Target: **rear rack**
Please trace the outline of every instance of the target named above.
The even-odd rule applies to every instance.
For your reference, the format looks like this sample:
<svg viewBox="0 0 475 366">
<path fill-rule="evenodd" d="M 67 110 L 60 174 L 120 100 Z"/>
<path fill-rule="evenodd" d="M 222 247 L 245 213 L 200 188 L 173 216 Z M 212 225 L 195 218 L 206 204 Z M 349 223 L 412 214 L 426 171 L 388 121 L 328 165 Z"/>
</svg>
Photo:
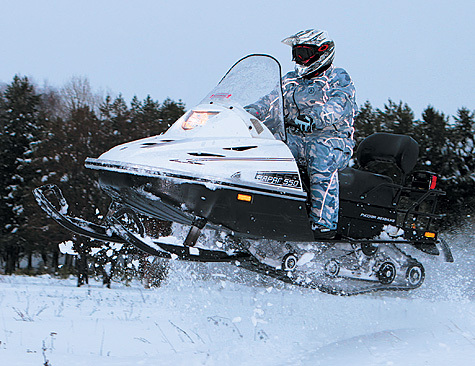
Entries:
<svg viewBox="0 0 475 366">
<path fill-rule="evenodd" d="M 413 222 L 410 222 L 410 216 L 415 217 L 424 217 L 429 219 L 427 223 L 424 227 L 419 226 L 419 228 L 426 230 L 430 230 L 434 219 L 441 219 L 445 217 L 445 214 L 436 214 L 437 200 L 438 196 L 444 196 L 446 192 L 434 189 L 422 190 L 419 188 L 414 188 L 392 183 L 381 183 L 363 194 L 360 198 L 363 199 L 370 194 L 384 187 L 392 188 L 396 190 L 396 193 L 393 199 L 393 205 L 396 212 L 402 216 L 399 224 L 404 227 L 414 229 Z M 404 197 L 413 198 L 414 199 L 407 208 L 400 208 L 401 201 Z M 432 201 L 428 211 L 420 211 L 419 208 L 422 204 L 431 200 Z"/>
</svg>

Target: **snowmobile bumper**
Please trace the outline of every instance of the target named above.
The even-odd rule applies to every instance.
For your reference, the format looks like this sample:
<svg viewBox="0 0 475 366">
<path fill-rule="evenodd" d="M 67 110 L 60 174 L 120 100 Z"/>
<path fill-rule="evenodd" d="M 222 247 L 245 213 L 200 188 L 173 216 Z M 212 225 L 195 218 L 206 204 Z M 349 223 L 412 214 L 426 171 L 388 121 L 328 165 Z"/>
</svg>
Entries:
<svg viewBox="0 0 475 366">
<path fill-rule="evenodd" d="M 50 184 L 34 189 L 33 193 L 40 207 L 53 219 L 59 224 L 65 228 L 79 235 L 106 242 L 126 243 L 125 240 L 117 235 L 107 227 L 95 224 L 88 221 L 73 217 L 67 215 L 68 205 L 60 189 L 55 185 Z M 57 207 L 46 197 L 51 195 L 57 203 Z"/>
</svg>

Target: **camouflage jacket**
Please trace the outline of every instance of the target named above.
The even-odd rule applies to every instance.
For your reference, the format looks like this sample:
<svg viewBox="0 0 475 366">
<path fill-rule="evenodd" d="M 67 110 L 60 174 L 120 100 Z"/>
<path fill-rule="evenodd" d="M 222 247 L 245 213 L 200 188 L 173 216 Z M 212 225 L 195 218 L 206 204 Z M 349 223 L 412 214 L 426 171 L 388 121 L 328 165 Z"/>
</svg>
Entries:
<svg viewBox="0 0 475 366">
<path fill-rule="evenodd" d="M 287 124 L 296 128 L 305 134 L 315 134 L 322 137 L 337 137 L 344 138 L 353 147 L 353 135 L 354 131 L 353 124 L 357 109 L 355 97 L 355 87 L 349 75 L 344 69 L 332 66 L 321 75 L 310 79 L 298 77 L 295 71 L 287 73 L 282 80 L 284 100 L 284 113 Z"/>
</svg>

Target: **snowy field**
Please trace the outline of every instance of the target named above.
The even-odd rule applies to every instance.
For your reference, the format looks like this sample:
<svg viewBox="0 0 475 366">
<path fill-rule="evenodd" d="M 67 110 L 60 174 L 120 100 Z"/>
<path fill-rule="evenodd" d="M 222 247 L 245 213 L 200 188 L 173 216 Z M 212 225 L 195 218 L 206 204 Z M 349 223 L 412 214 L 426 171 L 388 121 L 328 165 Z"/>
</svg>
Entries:
<svg viewBox="0 0 475 366">
<path fill-rule="evenodd" d="M 443 263 L 433 258 L 418 256 L 426 267 L 427 275 L 424 286 L 412 292 L 382 293 L 344 297 L 338 297 L 279 283 L 226 265 L 203 265 L 174 262 L 169 280 L 162 288 L 145 289 L 137 283 L 129 286 L 115 284 L 112 289 L 103 288 L 98 281 L 77 289 L 75 279 L 60 280 L 47 277 L 0 276 L 0 365 L 18 366 L 25 365 L 75 366 L 80 365 L 106 366 L 111 365 L 398 365 L 475 365 L 475 235 L 471 232 L 450 236 L 456 263 Z"/>
</svg>

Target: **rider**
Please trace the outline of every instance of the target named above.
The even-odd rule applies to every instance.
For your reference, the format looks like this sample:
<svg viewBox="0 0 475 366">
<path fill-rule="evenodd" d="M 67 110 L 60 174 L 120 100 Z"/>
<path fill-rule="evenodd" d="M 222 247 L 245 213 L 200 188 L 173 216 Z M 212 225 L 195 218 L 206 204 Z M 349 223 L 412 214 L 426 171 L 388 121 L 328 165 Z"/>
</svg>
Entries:
<svg viewBox="0 0 475 366">
<path fill-rule="evenodd" d="M 334 237 L 337 229 L 339 201 L 339 192 L 338 171 L 346 167 L 352 154 L 355 143 L 353 137 L 354 130 L 353 124 L 357 109 L 354 84 L 345 69 L 333 67 L 334 51 L 334 43 L 323 30 L 309 29 L 286 38 L 282 42 L 292 47 L 292 55 L 295 62 L 295 71 L 288 72 L 282 79 L 284 102 L 284 112 L 287 129 L 287 144 L 300 166 L 306 167 L 310 179 L 311 201 L 310 218 L 315 239 L 328 239 Z M 245 108 L 257 117 L 263 114 L 265 106 L 258 102 Z"/>
</svg>

